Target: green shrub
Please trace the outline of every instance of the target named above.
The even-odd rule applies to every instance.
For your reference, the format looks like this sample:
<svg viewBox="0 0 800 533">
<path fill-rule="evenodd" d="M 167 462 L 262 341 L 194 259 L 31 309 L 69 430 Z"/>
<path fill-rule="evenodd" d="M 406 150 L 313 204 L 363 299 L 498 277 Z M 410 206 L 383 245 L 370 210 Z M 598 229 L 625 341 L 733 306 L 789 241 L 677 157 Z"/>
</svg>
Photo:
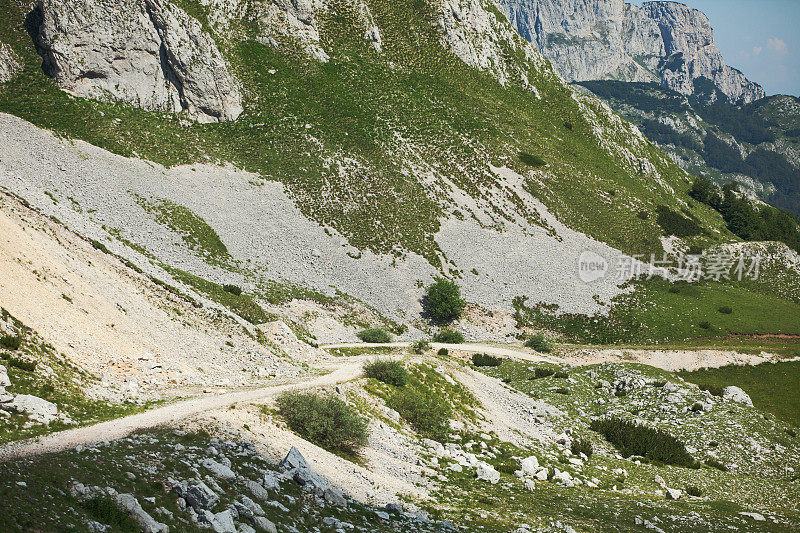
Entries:
<svg viewBox="0 0 800 533">
<path fill-rule="evenodd" d="M 367 424 L 354 409 L 335 396 L 320 396 L 314 393 L 285 392 L 278 397 L 277 404 L 280 414 L 285 418 L 290 429 L 307 440 L 329 451 L 347 454 L 355 454 L 367 441 Z"/>
<path fill-rule="evenodd" d="M 546 162 L 539 156 L 525 152 L 519 152 L 518 157 L 520 161 L 529 166 L 536 167 L 536 168 L 545 166 Z"/>
<path fill-rule="evenodd" d="M 727 306 L 722 306 L 718 308 L 718 311 L 723 314 L 728 314 L 728 315 L 732 314 L 733 311 L 731 307 Z"/>
<path fill-rule="evenodd" d="M 699 327 L 706 330 L 711 330 L 714 328 L 713 327 L 709 321 L 703 321 L 699 323 Z"/>
<path fill-rule="evenodd" d="M 376 343 L 378 344 L 391 342 L 392 339 L 390 334 L 385 329 L 376 327 L 374 328 L 369 328 L 356 333 L 359 339 L 366 343 Z"/>
<path fill-rule="evenodd" d="M 440 348 L 437 353 L 437 355 L 442 356 L 446 356 L 450 353 L 449 352 L 446 348 Z"/>
<path fill-rule="evenodd" d="M 107 526 L 113 531 L 123 533 L 138 533 L 143 530 L 134 519 L 116 505 L 110 498 L 106 497 L 95 496 L 80 503 L 90 517 L 96 521 Z"/>
<path fill-rule="evenodd" d="M 543 353 L 549 353 L 552 351 L 552 347 L 543 334 L 539 333 L 531 337 L 525 342 L 525 346 L 533 349 L 538 352 Z"/>
<path fill-rule="evenodd" d="M 698 388 L 702 391 L 707 391 L 714 396 L 723 397 L 723 388 L 719 386 L 707 384 L 700 384 Z"/>
<path fill-rule="evenodd" d="M 449 421 L 452 415 L 452 408 L 446 400 L 431 390 L 420 390 L 406 387 L 397 390 L 388 398 L 387 405 L 398 412 L 405 421 L 416 431 L 422 435 L 437 440 L 441 440 L 447 437 L 449 430 Z"/>
<path fill-rule="evenodd" d="M 422 340 L 416 342 L 412 345 L 412 349 L 415 354 L 423 354 L 430 349 L 430 345 L 428 341 Z"/>
<path fill-rule="evenodd" d="M 364 366 L 364 372 L 366 376 L 394 386 L 401 387 L 405 385 L 408 381 L 408 373 L 402 362 L 398 361 L 380 360 L 376 360 Z"/>
<path fill-rule="evenodd" d="M 795 438 L 796 438 L 798 434 L 797 433 L 794 428 L 788 428 L 787 427 L 786 432 L 790 437 Z"/>
<path fill-rule="evenodd" d="M 573 455 L 579 456 L 582 453 L 588 457 L 592 457 L 593 449 L 591 442 L 585 439 L 577 439 L 572 441 L 570 449 Z"/>
<path fill-rule="evenodd" d="M 656 388 L 662 388 L 666 385 L 666 381 L 656 381 L 652 383 L 652 386 Z"/>
<path fill-rule="evenodd" d="M 544 378 L 555 375 L 555 370 L 550 368 L 542 367 L 538 367 L 534 369 L 534 379 L 538 379 Z"/>
<path fill-rule="evenodd" d="M 8 362 L 10 366 L 17 368 L 24 371 L 30 372 L 34 372 L 37 365 L 37 362 L 19 358 L 11 357 Z"/>
<path fill-rule="evenodd" d="M 436 334 L 433 338 L 433 342 L 451 344 L 462 344 L 465 340 L 463 334 L 458 331 L 454 330 L 447 329 L 443 329 Z"/>
<path fill-rule="evenodd" d="M 693 497 L 701 497 L 703 494 L 703 490 L 696 486 L 690 485 L 692 486 L 687 486 L 685 490 L 686 494 Z"/>
<path fill-rule="evenodd" d="M 649 212 L 645 210 L 642 210 L 637 213 L 637 217 L 642 220 L 648 220 L 650 216 Z"/>
<path fill-rule="evenodd" d="M 570 393 L 570 391 L 568 389 L 564 388 L 559 388 L 555 389 L 555 391 L 556 393 L 564 395 L 569 395 Z"/>
<path fill-rule="evenodd" d="M 224 286 L 223 284 L 223 289 L 226 293 L 227 292 L 236 296 L 240 296 L 242 293 L 242 289 L 239 287 L 235 285 L 229 284 L 225 284 Z"/>
<path fill-rule="evenodd" d="M 698 235 L 702 233 L 702 229 L 695 220 L 687 218 L 665 206 L 662 205 L 657 207 L 657 222 L 662 228 L 664 235 L 668 236 L 673 235 L 682 238 Z"/>
<path fill-rule="evenodd" d="M 14 351 L 19 349 L 22 341 L 21 336 L 17 335 L 2 335 L 0 338 L 0 346 L 9 350 Z"/>
<path fill-rule="evenodd" d="M 424 310 L 434 323 L 439 324 L 447 324 L 461 317 L 466 304 L 461 296 L 460 289 L 455 282 L 441 277 L 437 277 L 434 282 L 427 288 L 423 303 Z"/>
<path fill-rule="evenodd" d="M 557 371 L 559 372 L 555 372 L 554 377 L 558 379 L 567 379 L 568 377 L 568 373 L 561 371 Z"/>
<path fill-rule="evenodd" d="M 664 431 L 647 427 L 636 423 L 619 419 L 608 418 L 593 420 L 590 425 L 591 429 L 601 434 L 612 444 L 617 448 L 624 457 L 629 457 L 633 455 L 640 456 L 650 460 L 666 464 L 693 468 L 697 468 L 697 463 L 687 451 L 683 443 Z"/>
<path fill-rule="evenodd" d="M 498 367 L 503 363 L 503 359 L 499 357 L 495 357 L 487 354 L 480 354 L 476 353 L 472 355 L 472 361 L 474 366 L 479 367 Z"/>
</svg>

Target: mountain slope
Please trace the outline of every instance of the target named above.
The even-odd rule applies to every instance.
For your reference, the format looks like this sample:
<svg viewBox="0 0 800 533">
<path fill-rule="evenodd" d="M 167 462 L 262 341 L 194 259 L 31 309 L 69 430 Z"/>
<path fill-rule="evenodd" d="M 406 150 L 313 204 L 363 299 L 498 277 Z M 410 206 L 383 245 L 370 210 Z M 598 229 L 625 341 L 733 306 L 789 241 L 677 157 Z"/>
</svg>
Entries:
<svg viewBox="0 0 800 533">
<path fill-rule="evenodd" d="M 701 12 L 676 2 L 644 2 L 641 7 L 618 0 L 502 0 L 503 11 L 521 34 L 550 60 L 557 71 L 569 81 L 579 81 L 609 79 L 624 81 L 655 82 L 666 88 L 685 94 L 694 94 L 693 80 L 703 77 L 709 79 L 734 102 L 748 103 L 763 97 L 765 92 L 759 85 L 746 79 L 741 72 L 726 65 L 721 53 L 714 43 L 712 28 L 708 18 Z"/>
<path fill-rule="evenodd" d="M 242 86 L 244 111 L 236 121 L 197 125 L 176 116 L 67 95 L 41 70 L 41 60 L 23 26 L 27 11 L 5 0 L 1 36 L 23 60 L 24 70 L 0 89 L 0 109 L 43 127 L 111 151 L 168 165 L 228 162 L 252 174 L 238 174 L 247 192 L 211 185 L 227 174 L 210 170 L 208 188 L 146 185 L 132 197 L 125 173 L 99 175 L 103 188 L 79 187 L 78 164 L 64 172 L 51 172 L 56 156 L 36 172 L 24 150 L 29 133 L 9 127 L 5 143 L 17 143 L 19 158 L 3 162 L 24 188 L 41 187 L 62 198 L 58 207 L 45 198 L 42 210 L 63 210 L 71 196 L 79 203 L 82 216 L 100 222 L 150 252 L 157 261 L 175 265 L 173 254 L 123 221 L 141 218 L 145 205 L 163 205 L 164 198 L 197 214 L 221 235 L 237 263 L 209 265 L 189 249 L 179 268 L 218 282 L 245 272 L 246 278 L 301 283 L 329 293 L 333 285 L 387 313 L 395 313 L 401 300 L 402 315 L 417 313 L 419 288 L 438 271 L 460 278 L 470 299 L 488 307 L 508 304 L 520 293 L 543 295 L 577 311 L 599 310 L 592 296 L 608 298 L 620 291 L 612 281 L 588 289 L 576 279 L 572 268 L 583 249 L 597 247 L 575 231 L 628 253 L 661 253 L 662 229 L 654 218 L 638 216 L 662 206 L 692 214 L 707 230 L 697 241 L 730 239 L 718 215 L 703 205 L 688 205 L 689 177 L 602 103 L 570 89 L 489 2 L 373 2 L 327 2 L 308 10 L 247 3 L 203 6 L 181 1 L 214 40 Z M 275 257 L 278 248 L 259 238 L 263 224 L 252 209 L 282 187 L 303 218 L 312 221 L 315 237 L 285 240 L 285 260 Z M 151 227 L 180 239 L 151 212 Z M 487 245 L 497 247 L 497 254 L 480 253 Z M 223 219 L 241 213 L 238 225 Z M 509 252 L 516 266 L 507 267 Z"/>
<path fill-rule="evenodd" d="M 784 209 L 800 214 L 800 98 L 783 95 L 766 97 L 744 106 L 733 105 L 706 81 L 706 85 L 695 96 L 687 97 L 651 84 L 626 83 L 607 81 L 582 82 L 582 85 L 607 101 L 618 112 L 637 125 L 646 136 L 665 150 L 683 168 L 694 175 L 706 176 L 721 184 L 728 181 L 735 181 L 750 195 Z"/>
</svg>

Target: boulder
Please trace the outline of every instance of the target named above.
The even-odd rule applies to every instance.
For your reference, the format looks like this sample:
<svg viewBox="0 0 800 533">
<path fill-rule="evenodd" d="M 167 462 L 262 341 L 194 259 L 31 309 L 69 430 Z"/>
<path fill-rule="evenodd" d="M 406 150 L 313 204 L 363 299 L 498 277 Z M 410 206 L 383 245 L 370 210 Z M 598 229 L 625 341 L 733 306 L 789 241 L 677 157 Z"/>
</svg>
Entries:
<svg viewBox="0 0 800 533">
<path fill-rule="evenodd" d="M 183 496 L 186 501 L 195 511 L 204 510 L 211 510 L 218 504 L 220 500 L 219 496 L 204 483 L 202 482 L 189 486 L 184 496 Z"/>
<path fill-rule="evenodd" d="M 665 491 L 666 495 L 666 499 L 671 500 L 677 500 L 681 498 L 683 494 L 682 490 L 670 488 L 666 488 Z"/>
<path fill-rule="evenodd" d="M 252 520 L 253 526 L 259 531 L 263 531 L 267 533 L 277 533 L 277 529 L 274 523 L 268 519 L 262 516 L 255 516 Z"/>
<path fill-rule="evenodd" d="M 31 420 L 45 424 L 49 423 L 58 417 L 58 407 L 54 404 L 41 398 L 30 395 L 21 394 L 13 396 L 13 400 L 0 403 L 0 408 L 8 411 L 26 414 Z"/>
<path fill-rule="evenodd" d="M 216 478 L 229 480 L 236 478 L 236 475 L 229 467 L 210 458 L 207 458 L 202 461 L 202 465 L 212 473 Z"/>
<path fill-rule="evenodd" d="M 169 527 L 162 523 L 158 522 L 149 515 L 141 506 L 134 496 L 130 494 L 114 494 L 113 496 L 117 506 L 128 514 L 132 518 L 136 521 L 145 533 L 168 533 Z"/>
<path fill-rule="evenodd" d="M 534 456 L 531 456 L 526 458 L 521 461 L 521 468 L 523 475 L 528 476 L 532 476 L 536 474 L 540 467 L 539 465 L 538 458 Z"/>
<path fill-rule="evenodd" d="M 309 465 L 300 452 L 294 447 L 292 447 L 285 457 L 280 462 L 278 466 L 284 471 L 286 472 L 298 469 L 308 469 Z"/>
<path fill-rule="evenodd" d="M 480 480 L 486 481 L 492 484 L 498 483 L 500 479 L 500 473 L 492 466 L 486 463 L 480 463 L 476 470 L 476 477 Z"/>
<path fill-rule="evenodd" d="M 228 509 L 219 513 L 204 512 L 205 520 L 215 533 L 237 533 L 233 518 L 232 510 Z"/>
<path fill-rule="evenodd" d="M 738 403 L 751 407 L 753 406 L 753 402 L 747 393 L 740 388 L 735 386 L 728 386 L 723 389 L 723 398 Z"/>
<path fill-rule="evenodd" d="M 270 497 L 268 492 L 263 486 L 256 482 L 251 480 L 247 480 L 243 483 L 250 491 L 255 498 L 265 503 L 270 501 Z"/>
<path fill-rule="evenodd" d="M 0 365 L 0 388 L 5 388 L 11 386 L 11 383 L 5 366 Z"/>
</svg>

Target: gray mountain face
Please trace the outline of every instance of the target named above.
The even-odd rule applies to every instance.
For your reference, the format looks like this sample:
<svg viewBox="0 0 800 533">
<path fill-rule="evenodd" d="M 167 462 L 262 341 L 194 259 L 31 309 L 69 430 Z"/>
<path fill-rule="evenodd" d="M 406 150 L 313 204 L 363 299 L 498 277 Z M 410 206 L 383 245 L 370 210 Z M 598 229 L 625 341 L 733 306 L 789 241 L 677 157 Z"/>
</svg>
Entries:
<svg viewBox="0 0 800 533">
<path fill-rule="evenodd" d="M 710 79 L 734 102 L 747 103 L 765 97 L 764 89 L 749 80 L 739 71 L 726 65 L 720 52 L 714 43 L 712 28 L 708 19 L 702 12 L 675 2 L 647 2 L 641 8 L 618 0 L 498 0 L 507 17 L 523 36 L 532 43 L 548 58 L 567 81 L 582 81 L 604 79 L 631 81 L 658 82 L 664 87 L 686 94 L 694 94 L 694 80 L 703 77 Z"/>
<path fill-rule="evenodd" d="M 36 46 L 44 60 L 45 71 L 64 89 L 80 97 L 120 100 L 149 110 L 169 112 L 185 111 L 189 118 L 202 122 L 232 121 L 242 112 L 241 97 L 237 82 L 230 73 L 213 39 L 203 32 L 200 23 L 175 6 L 163 0 L 39 0 L 38 7 L 41 18 Z"/>
<path fill-rule="evenodd" d="M 18 59 L 10 47 L 1 42 L 0 43 L 0 84 L 9 81 L 16 73 L 20 68 Z"/>
</svg>

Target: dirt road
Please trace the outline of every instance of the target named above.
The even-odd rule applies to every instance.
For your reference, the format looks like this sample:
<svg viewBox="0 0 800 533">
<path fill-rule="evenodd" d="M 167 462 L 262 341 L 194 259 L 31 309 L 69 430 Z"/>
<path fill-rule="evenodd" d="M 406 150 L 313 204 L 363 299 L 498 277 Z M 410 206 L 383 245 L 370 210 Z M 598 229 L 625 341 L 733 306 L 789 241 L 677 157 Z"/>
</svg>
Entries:
<svg viewBox="0 0 800 533">
<path fill-rule="evenodd" d="M 223 409 L 240 402 L 259 402 L 286 391 L 306 389 L 322 386 L 330 386 L 356 378 L 361 374 L 364 358 L 351 358 L 346 362 L 339 365 L 330 373 L 304 381 L 210 396 L 195 397 L 141 413 L 88 426 L 57 432 L 35 439 L 10 443 L 0 447 L 0 461 L 62 450 L 82 444 L 91 444 L 107 440 L 119 439 L 135 431 L 169 424 L 205 412 Z"/>
</svg>

